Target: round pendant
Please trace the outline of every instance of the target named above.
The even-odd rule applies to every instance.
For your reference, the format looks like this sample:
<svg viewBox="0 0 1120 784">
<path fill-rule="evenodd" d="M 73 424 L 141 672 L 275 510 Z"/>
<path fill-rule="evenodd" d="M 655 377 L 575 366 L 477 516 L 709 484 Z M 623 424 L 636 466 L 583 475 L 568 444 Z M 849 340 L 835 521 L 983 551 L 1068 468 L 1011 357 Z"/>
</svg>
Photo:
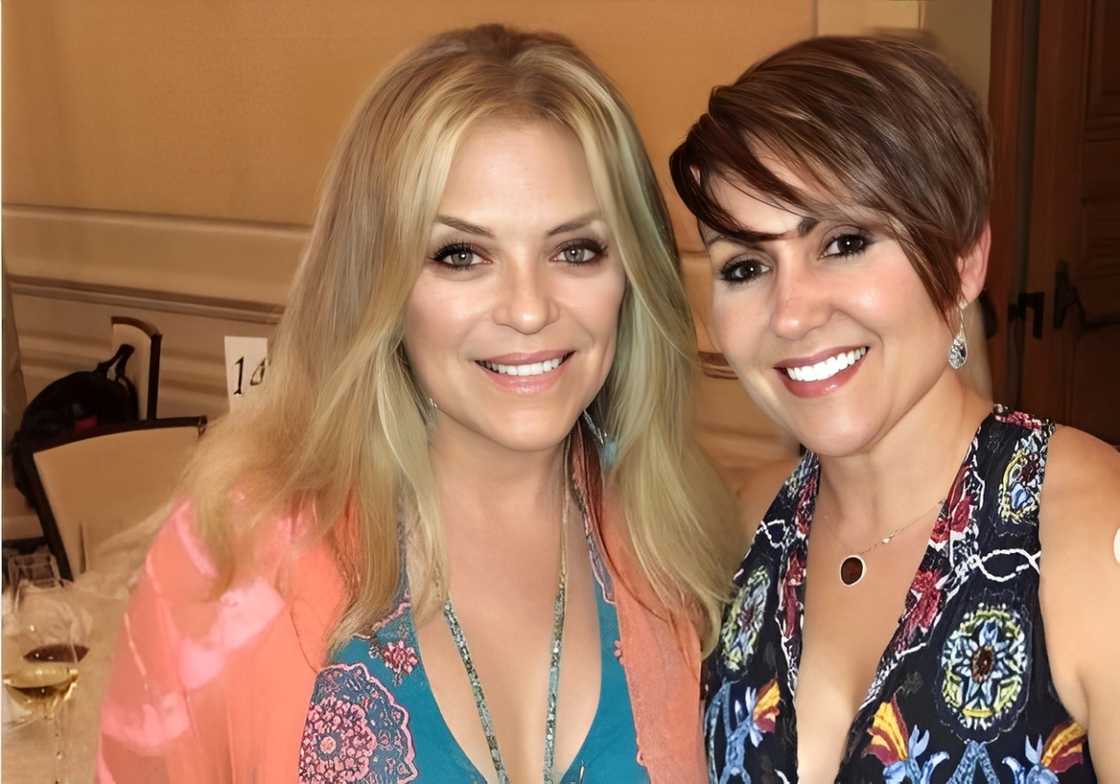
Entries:
<svg viewBox="0 0 1120 784">
<path fill-rule="evenodd" d="M 850 587 L 855 585 L 861 581 L 865 573 L 865 560 L 859 555 L 850 555 L 843 560 L 840 569 L 840 578 L 843 584 Z"/>
</svg>

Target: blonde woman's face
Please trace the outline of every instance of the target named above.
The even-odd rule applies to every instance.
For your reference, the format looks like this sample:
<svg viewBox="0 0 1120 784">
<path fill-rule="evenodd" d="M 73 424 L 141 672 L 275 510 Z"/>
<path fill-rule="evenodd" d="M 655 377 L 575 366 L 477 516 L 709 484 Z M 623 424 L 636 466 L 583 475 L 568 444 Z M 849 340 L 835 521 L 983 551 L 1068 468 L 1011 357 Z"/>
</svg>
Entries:
<svg viewBox="0 0 1120 784">
<path fill-rule="evenodd" d="M 423 391 L 437 403 L 436 437 L 479 439 L 521 452 L 556 447 L 603 385 L 613 360 L 618 319 L 626 278 L 592 185 L 583 150 L 572 132 L 551 123 L 485 119 L 466 131 L 451 167 L 420 275 L 405 309 L 405 344 L 409 361 Z"/>
</svg>

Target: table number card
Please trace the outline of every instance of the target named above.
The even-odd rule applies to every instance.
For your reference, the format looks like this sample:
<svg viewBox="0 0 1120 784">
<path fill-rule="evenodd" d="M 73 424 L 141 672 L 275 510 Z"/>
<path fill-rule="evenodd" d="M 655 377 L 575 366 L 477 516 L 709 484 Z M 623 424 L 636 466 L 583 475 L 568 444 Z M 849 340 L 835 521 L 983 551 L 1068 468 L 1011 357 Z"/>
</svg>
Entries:
<svg viewBox="0 0 1120 784">
<path fill-rule="evenodd" d="M 227 392 L 230 411 L 236 410 L 238 406 L 264 382 L 268 366 L 267 355 L 267 338 L 259 337 L 225 336 L 225 358 L 227 374 Z"/>
</svg>

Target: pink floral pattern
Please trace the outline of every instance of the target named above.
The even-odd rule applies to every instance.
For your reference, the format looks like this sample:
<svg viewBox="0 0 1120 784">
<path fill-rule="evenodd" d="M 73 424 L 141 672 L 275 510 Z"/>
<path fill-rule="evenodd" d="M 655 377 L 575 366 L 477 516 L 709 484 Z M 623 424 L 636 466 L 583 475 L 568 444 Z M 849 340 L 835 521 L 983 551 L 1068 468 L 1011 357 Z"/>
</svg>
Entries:
<svg viewBox="0 0 1120 784">
<path fill-rule="evenodd" d="M 396 678 L 400 679 L 411 673 L 419 663 L 419 659 L 416 650 L 404 640 L 398 640 L 387 643 L 380 651 L 381 657 Z"/>
<path fill-rule="evenodd" d="M 300 781 L 309 784 L 328 784 L 332 782 L 356 782 L 362 780 L 369 771 L 369 758 L 377 747 L 377 740 L 366 721 L 365 713 L 359 705 L 341 700 L 332 695 L 320 702 L 312 705 L 307 718 L 307 727 L 301 744 L 300 767 Z"/>
<path fill-rule="evenodd" d="M 961 469 L 954 482 L 944 508 L 933 528 L 930 540 L 937 545 L 946 542 L 951 538 L 961 538 L 971 525 L 976 502 L 972 494 L 966 486 L 966 480 L 969 469 L 967 462 Z"/>
<path fill-rule="evenodd" d="M 937 585 L 942 576 L 935 569 L 922 569 L 918 573 L 911 587 L 908 599 L 908 607 L 903 617 L 900 645 L 907 646 L 911 643 L 917 632 L 928 632 L 933 626 L 941 608 L 944 595 Z"/>
<path fill-rule="evenodd" d="M 300 747 L 299 772 L 300 784 L 360 783 L 365 784 L 404 784 L 418 778 L 413 740 L 409 726 L 409 714 L 378 679 L 372 676 L 363 664 L 334 664 L 318 673 Z"/>
</svg>

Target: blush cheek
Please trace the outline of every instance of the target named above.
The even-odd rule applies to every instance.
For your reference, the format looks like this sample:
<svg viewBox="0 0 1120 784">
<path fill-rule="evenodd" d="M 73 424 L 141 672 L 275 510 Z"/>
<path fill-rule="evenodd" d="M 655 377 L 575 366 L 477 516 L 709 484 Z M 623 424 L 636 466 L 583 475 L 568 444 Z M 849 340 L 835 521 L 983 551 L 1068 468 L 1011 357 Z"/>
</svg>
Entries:
<svg viewBox="0 0 1120 784">
<path fill-rule="evenodd" d="M 714 343 L 713 347 L 723 355 L 735 370 L 740 379 L 746 383 L 746 379 L 753 377 L 764 339 L 764 324 L 749 315 L 752 307 L 737 303 L 733 297 L 717 295 L 713 297 L 710 335 Z M 759 306 L 756 312 L 762 317 L 766 315 Z"/>
</svg>

